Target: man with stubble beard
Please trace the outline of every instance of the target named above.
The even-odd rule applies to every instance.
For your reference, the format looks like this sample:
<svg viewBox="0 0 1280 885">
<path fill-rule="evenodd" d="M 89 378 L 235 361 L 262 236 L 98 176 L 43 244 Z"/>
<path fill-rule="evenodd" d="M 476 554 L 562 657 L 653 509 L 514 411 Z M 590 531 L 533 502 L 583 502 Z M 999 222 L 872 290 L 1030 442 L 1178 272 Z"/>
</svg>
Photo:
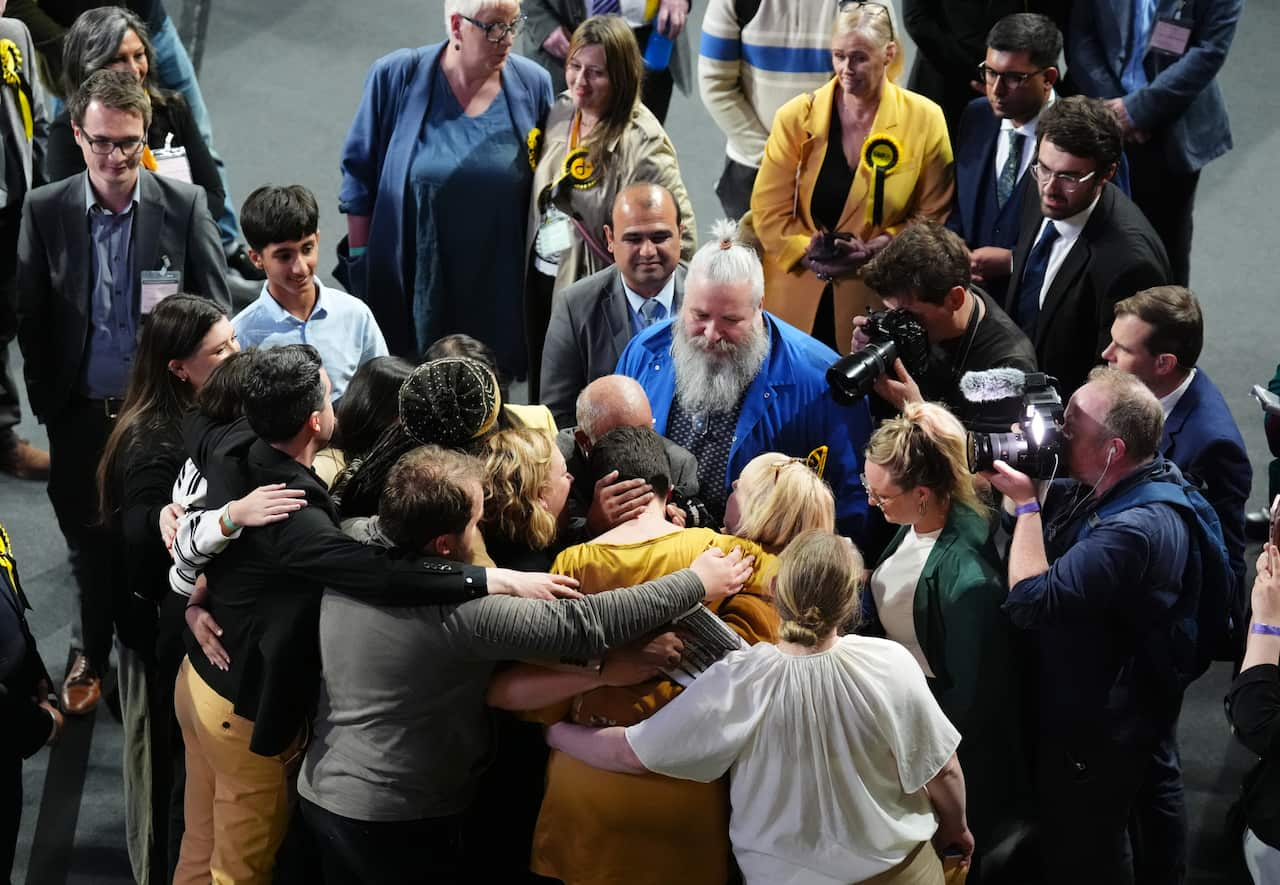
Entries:
<svg viewBox="0 0 1280 885">
<path fill-rule="evenodd" d="M 776 451 L 805 460 L 831 487 L 836 499 L 838 529 L 860 543 L 868 504 L 860 479 L 860 456 L 870 435 L 870 417 L 865 401 L 849 408 L 837 405 L 824 378 L 827 368 L 839 358 L 834 351 L 761 309 L 765 280 L 757 253 L 736 239 L 736 224 L 723 220 L 712 227 L 712 239 L 695 254 L 686 277 L 684 302 L 677 317 L 652 326 L 632 339 L 618 362 L 617 373 L 635 378 L 644 388 L 653 409 L 655 430 L 696 455 L 701 496 L 716 520 L 721 519 L 732 484 L 747 463 L 759 453 Z"/>
</svg>

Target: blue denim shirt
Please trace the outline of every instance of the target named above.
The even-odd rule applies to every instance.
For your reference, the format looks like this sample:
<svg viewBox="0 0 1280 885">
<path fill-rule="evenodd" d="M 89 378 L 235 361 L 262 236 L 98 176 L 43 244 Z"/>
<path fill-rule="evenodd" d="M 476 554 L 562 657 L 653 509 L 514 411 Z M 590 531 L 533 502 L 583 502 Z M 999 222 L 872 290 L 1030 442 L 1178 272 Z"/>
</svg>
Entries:
<svg viewBox="0 0 1280 885">
<path fill-rule="evenodd" d="M 1158 456 L 1152 463 L 1133 472 L 1099 500 L 1088 499 L 1089 488 L 1071 480 L 1056 480 L 1044 507 L 1048 571 L 1013 585 L 1004 606 L 1016 627 L 1038 630 L 1040 722 L 1041 732 L 1063 738 L 1074 736 L 1130 743 L 1162 736 L 1177 718 L 1182 689 L 1168 661 L 1170 638 L 1182 595 L 1189 540 L 1188 529 L 1179 513 L 1165 504 L 1143 504 L 1102 521 L 1081 541 L 1076 541 L 1081 524 L 1109 498 L 1176 467 Z"/>
<path fill-rule="evenodd" d="M 85 172 L 84 189 L 91 250 L 90 334 L 82 384 L 82 393 L 91 398 L 124 397 L 136 344 L 137 330 L 138 275 L 135 270 L 132 252 L 133 230 L 140 185 L 136 183 L 130 204 L 122 213 L 113 213 L 101 207 Z"/>
</svg>

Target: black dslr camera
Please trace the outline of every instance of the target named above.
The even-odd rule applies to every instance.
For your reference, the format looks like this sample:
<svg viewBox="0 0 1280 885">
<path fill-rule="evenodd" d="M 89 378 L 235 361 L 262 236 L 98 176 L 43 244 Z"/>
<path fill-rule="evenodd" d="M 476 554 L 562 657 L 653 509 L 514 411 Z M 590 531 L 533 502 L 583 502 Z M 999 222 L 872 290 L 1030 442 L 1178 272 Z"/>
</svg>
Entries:
<svg viewBox="0 0 1280 885">
<path fill-rule="evenodd" d="M 1042 373 L 1026 373 L 1022 391 L 1022 416 L 1019 421 L 1020 431 L 996 433 L 967 433 L 967 461 L 971 473 L 992 470 L 994 460 L 1002 460 L 1017 470 L 1034 479 L 1051 479 L 1058 471 L 1062 453 L 1062 439 L 1063 403 L 1050 377 Z"/>
<path fill-rule="evenodd" d="M 902 308 L 870 314 L 864 332 L 871 341 L 865 348 L 842 358 L 828 369 L 826 378 L 836 400 L 843 405 L 851 405 L 865 396 L 880 376 L 890 371 L 896 359 L 901 359 L 908 373 L 919 380 L 927 373 L 930 357 L 929 343 L 926 331 L 913 314 Z"/>
</svg>

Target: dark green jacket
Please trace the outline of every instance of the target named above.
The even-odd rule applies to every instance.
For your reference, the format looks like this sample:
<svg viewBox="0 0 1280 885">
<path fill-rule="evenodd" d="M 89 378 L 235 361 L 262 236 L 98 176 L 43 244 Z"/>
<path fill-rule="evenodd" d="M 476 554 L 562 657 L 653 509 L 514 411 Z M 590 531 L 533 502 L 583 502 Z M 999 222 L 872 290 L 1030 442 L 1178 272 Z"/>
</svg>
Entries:
<svg viewBox="0 0 1280 885">
<path fill-rule="evenodd" d="M 917 638 L 934 676 L 927 681 L 940 707 L 963 736 L 958 755 L 970 789 L 970 824 L 975 833 L 992 825 L 995 817 L 1025 786 L 1014 663 L 1011 646 L 1012 628 L 1000 607 L 1007 594 L 1003 572 L 990 538 L 987 519 L 965 506 L 953 507 L 917 581 L 914 603 L 914 622 Z M 870 590 L 862 595 L 862 634 L 885 636 Z M 910 527 L 902 527 L 880 557 L 878 566 L 897 550 Z"/>
</svg>

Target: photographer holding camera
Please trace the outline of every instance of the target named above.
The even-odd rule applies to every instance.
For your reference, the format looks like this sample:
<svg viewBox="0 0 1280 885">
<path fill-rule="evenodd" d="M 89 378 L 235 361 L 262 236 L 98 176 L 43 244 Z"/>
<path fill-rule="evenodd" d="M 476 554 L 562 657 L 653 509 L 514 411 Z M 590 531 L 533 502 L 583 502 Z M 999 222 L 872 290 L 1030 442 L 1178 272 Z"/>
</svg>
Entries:
<svg viewBox="0 0 1280 885">
<path fill-rule="evenodd" d="M 873 391 L 900 413 L 907 402 L 942 401 L 969 429 L 1005 431 L 1018 416 L 1020 401 L 1013 396 L 993 403 L 971 403 L 961 395 L 958 384 L 963 373 L 1007 366 L 1031 373 L 1036 369 L 1034 348 L 1023 332 L 986 293 L 972 284 L 969 253 L 960 237 L 937 222 L 924 221 L 906 228 L 863 269 L 863 281 L 880 295 L 888 309 L 907 312 L 924 331 L 930 348 L 925 359 L 912 359 L 910 347 L 899 347 L 899 353 L 909 355 L 906 361 L 900 358 L 874 382 Z M 872 341 L 868 331 L 869 316 L 854 317 L 853 351 L 860 354 Z M 923 374 L 913 378 L 911 363 L 926 363 Z M 845 362 L 858 360 L 856 354 Z"/>
<path fill-rule="evenodd" d="M 1207 647 L 1226 618 L 1226 555 L 1216 518 L 1202 497 L 1184 481 L 1176 466 L 1158 455 L 1164 420 L 1159 400 L 1138 378 L 1113 368 L 1097 368 L 1071 398 L 1063 416 L 1061 472 L 1070 477 L 1051 483 L 1042 511 L 1035 480 L 998 460 L 988 478 L 1013 509 L 1016 521 L 1008 563 L 1009 594 L 1004 608 L 1018 628 L 1036 631 L 1039 709 L 1036 781 L 1048 882 L 1114 881 L 1179 882 L 1185 873 L 1186 820 L 1175 729 L 1184 689 L 1207 666 Z M 1086 846 L 1088 851 L 1063 850 L 1063 846 Z"/>
</svg>

